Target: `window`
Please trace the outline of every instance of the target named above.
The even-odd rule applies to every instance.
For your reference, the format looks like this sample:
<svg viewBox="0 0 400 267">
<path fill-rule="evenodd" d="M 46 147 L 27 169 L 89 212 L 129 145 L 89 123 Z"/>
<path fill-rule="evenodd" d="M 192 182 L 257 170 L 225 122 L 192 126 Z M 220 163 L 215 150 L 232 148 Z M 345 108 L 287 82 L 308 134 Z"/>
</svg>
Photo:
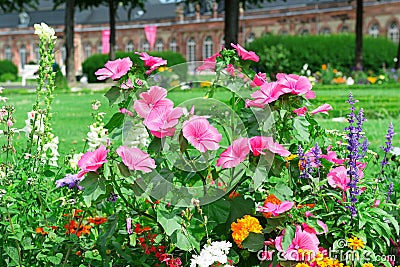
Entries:
<svg viewBox="0 0 400 267">
<path fill-rule="evenodd" d="M 192 37 L 188 40 L 187 45 L 187 60 L 188 62 L 195 61 L 196 59 L 196 46 L 195 39 Z"/>
<path fill-rule="evenodd" d="M 377 23 L 373 23 L 373 25 L 372 23 L 368 31 L 370 36 L 375 37 L 375 38 L 378 37 L 379 33 L 379 25 Z"/>
<path fill-rule="evenodd" d="M 91 56 L 92 54 L 92 48 L 90 44 L 89 43 L 85 45 L 84 48 L 84 55 L 85 59 Z"/>
<path fill-rule="evenodd" d="M 34 52 L 35 58 L 37 62 L 38 64 L 40 60 L 40 49 L 39 44 L 34 44 Z"/>
<path fill-rule="evenodd" d="M 132 40 L 129 40 L 126 46 L 125 51 L 128 52 L 133 52 L 134 50 L 134 45 Z"/>
<path fill-rule="evenodd" d="M 330 35 L 331 33 L 331 31 L 329 27 L 325 27 L 321 29 L 320 33 L 323 35 Z"/>
<path fill-rule="evenodd" d="M 281 29 L 278 34 L 281 35 L 288 35 L 289 34 L 287 30 L 283 29 Z"/>
<path fill-rule="evenodd" d="M 254 41 L 255 37 L 255 34 L 254 33 L 251 33 L 247 36 L 246 40 L 246 44 L 249 44 Z"/>
<path fill-rule="evenodd" d="M 173 52 L 177 52 L 178 48 L 177 50 L 177 43 L 175 38 L 173 38 L 170 42 L 169 46 L 169 50 Z"/>
<path fill-rule="evenodd" d="M 60 50 L 61 50 L 61 58 L 65 65 L 66 61 L 66 56 L 67 52 L 66 54 L 66 49 L 65 45 L 63 45 Z"/>
<path fill-rule="evenodd" d="M 224 48 L 225 44 L 225 39 L 223 35 L 220 40 L 220 50 L 222 50 Z"/>
<path fill-rule="evenodd" d="M 5 48 L 4 55 L 5 60 L 13 61 L 12 60 L 12 53 L 11 48 L 8 44 Z"/>
<path fill-rule="evenodd" d="M 399 29 L 397 23 L 393 21 L 390 25 L 388 31 L 388 38 L 393 41 L 393 42 L 398 43 L 399 39 Z"/>
<path fill-rule="evenodd" d="M 97 44 L 97 54 L 102 54 L 102 44 L 103 43 L 99 42 Z"/>
<path fill-rule="evenodd" d="M 164 47 L 164 45 L 162 39 L 158 39 L 155 46 L 155 50 L 158 52 L 159 52 L 163 51 Z"/>
<path fill-rule="evenodd" d="M 204 41 L 203 44 L 203 59 L 211 57 L 213 53 L 213 44 L 211 36 L 207 36 Z"/>
<path fill-rule="evenodd" d="M 19 54 L 20 58 L 20 64 L 21 68 L 24 68 L 25 64 L 26 66 L 27 60 L 27 55 L 26 46 L 24 45 L 23 44 L 20 48 Z"/>
<path fill-rule="evenodd" d="M 147 40 L 143 40 L 142 45 L 142 51 L 149 51 L 150 50 L 150 46 Z"/>
<path fill-rule="evenodd" d="M 300 35 L 309 35 L 309 30 L 307 29 L 303 29 L 300 31 Z"/>
<path fill-rule="evenodd" d="M 347 25 L 343 25 L 340 29 L 340 31 L 338 32 L 343 33 L 349 33 L 349 27 Z"/>
</svg>

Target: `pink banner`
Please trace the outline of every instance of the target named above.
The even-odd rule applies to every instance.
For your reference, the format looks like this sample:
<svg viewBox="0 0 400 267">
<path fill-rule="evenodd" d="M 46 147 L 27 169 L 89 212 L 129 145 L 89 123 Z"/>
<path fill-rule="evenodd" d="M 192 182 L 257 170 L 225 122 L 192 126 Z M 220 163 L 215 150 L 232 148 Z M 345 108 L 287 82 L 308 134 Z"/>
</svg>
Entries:
<svg viewBox="0 0 400 267">
<path fill-rule="evenodd" d="M 156 36 L 157 26 L 153 25 L 146 25 L 148 26 L 144 26 L 145 33 L 147 40 L 148 41 L 150 46 L 150 50 L 154 50 L 153 49 L 155 42 Z"/>
<path fill-rule="evenodd" d="M 105 54 L 109 53 L 110 43 L 109 44 L 110 40 L 110 30 L 103 30 L 102 33 L 102 53 Z"/>
</svg>

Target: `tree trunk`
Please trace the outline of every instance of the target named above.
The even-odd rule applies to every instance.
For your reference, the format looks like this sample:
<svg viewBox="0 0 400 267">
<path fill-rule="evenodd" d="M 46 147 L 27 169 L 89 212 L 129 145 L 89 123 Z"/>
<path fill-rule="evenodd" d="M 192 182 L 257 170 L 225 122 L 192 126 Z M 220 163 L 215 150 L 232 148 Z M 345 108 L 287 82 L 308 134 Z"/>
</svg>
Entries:
<svg viewBox="0 0 400 267">
<path fill-rule="evenodd" d="M 116 8 L 114 0 L 110 0 L 109 3 L 109 16 L 110 30 L 110 34 L 109 45 L 110 43 L 109 52 L 109 60 L 114 60 L 115 58 L 115 54 L 116 34 L 116 28 L 115 23 L 116 25 L 115 18 Z"/>
<path fill-rule="evenodd" d="M 395 68 L 397 71 L 400 67 L 400 39 L 399 37 L 398 45 L 397 54 L 396 59 L 397 59 L 395 63 Z"/>
<path fill-rule="evenodd" d="M 355 70 L 360 72 L 363 68 L 362 50 L 363 46 L 362 40 L 363 34 L 363 0 L 357 0 L 356 13 L 356 30 L 355 28 L 356 33 L 356 37 L 355 56 Z"/>
<path fill-rule="evenodd" d="M 75 74 L 75 65 L 74 50 L 75 52 L 74 45 L 74 24 L 75 4 L 75 0 L 66 0 L 65 20 L 64 29 L 64 35 L 65 43 L 64 43 L 66 51 L 66 63 L 65 61 L 66 69 L 66 78 L 68 83 L 73 83 L 76 81 Z"/>
<path fill-rule="evenodd" d="M 225 0 L 225 27 L 224 29 L 225 47 L 229 49 L 231 48 L 231 43 L 236 44 L 238 43 L 239 21 L 239 0 Z"/>
</svg>

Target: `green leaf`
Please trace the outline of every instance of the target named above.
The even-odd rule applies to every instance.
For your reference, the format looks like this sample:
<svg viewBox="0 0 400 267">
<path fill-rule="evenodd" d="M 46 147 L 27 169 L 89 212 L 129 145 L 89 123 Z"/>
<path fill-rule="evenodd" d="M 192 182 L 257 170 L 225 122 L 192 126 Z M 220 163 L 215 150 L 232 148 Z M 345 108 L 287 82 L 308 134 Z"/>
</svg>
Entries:
<svg viewBox="0 0 400 267">
<path fill-rule="evenodd" d="M 105 253 L 106 243 L 107 245 L 107 240 L 112 237 L 116 229 L 118 218 L 115 214 L 114 214 L 107 218 L 108 220 L 104 227 L 104 233 L 98 237 L 97 241 L 96 242 L 104 251 Z"/>
<path fill-rule="evenodd" d="M 310 133 L 309 132 L 308 127 L 310 124 L 306 119 L 306 118 L 302 116 L 298 116 L 293 119 L 294 136 L 298 141 L 303 142 L 309 142 Z"/>
<path fill-rule="evenodd" d="M 259 234 L 251 232 L 250 232 L 247 238 L 244 239 L 242 243 L 243 248 L 247 249 L 252 252 L 256 252 L 261 250 L 264 246 L 264 240 L 265 242 L 264 236 L 263 234 Z"/>
<path fill-rule="evenodd" d="M 80 186 L 83 186 L 84 188 L 82 195 L 84 199 L 84 201 L 87 207 L 90 207 L 92 203 L 98 201 L 102 195 L 104 196 L 106 192 L 105 181 L 104 177 L 100 177 L 97 173 L 91 172 L 89 172 L 84 179 L 80 182 Z"/>
<path fill-rule="evenodd" d="M 104 96 L 109 100 L 109 106 L 112 106 L 120 96 L 121 95 L 120 91 L 121 92 L 119 87 L 114 86 L 110 88 L 111 89 L 107 91 Z"/>
<path fill-rule="evenodd" d="M 290 225 L 289 224 L 286 228 L 285 233 L 283 237 L 282 243 L 282 247 L 283 251 L 286 251 L 292 242 L 294 237 L 295 237 L 295 230 L 294 226 Z"/>
<path fill-rule="evenodd" d="M 245 200 L 243 196 L 239 196 L 234 198 L 230 201 L 230 213 L 229 217 L 228 224 L 229 225 L 237 219 L 242 217 L 247 214 L 253 214 L 254 204 L 254 202 L 250 199 L 246 199 Z"/>
<path fill-rule="evenodd" d="M 179 135 L 179 142 L 180 148 L 180 152 L 183 153 L 187 150 L 188 146 L 188 140 L 183 136 L 183 132 L 181 131 Z"/>
<path fill-rule="evenodd" d="M 206 205 L 202 207 L 203 212 L 207 215 L 209 221 L 215 220 L 218 224 L 225 223 L 227 220 L 229 215 L 230 203 L 230 202 L 224 199 L 220 199 L 216 201 Z"/>
<path fill-rule="evenodd" d="M 151 142 L 148 147 L 148 152 L 159 153 L 163 150 L 162 143 L 161 139 L 159 138 L 154 138 Z"/>
<path fill-rule="evenodd" d="M 185 251 L 189 251 L 194 249 L 196 247 L 195 243 L 197 242 L 194 237 L 193 237 L 189 235 L 185 235 L 181 230 L 176 230 L 171 236 L 171 241 L 179 248 Z M 193 245 L 192 243 L 193 241 Z"/>
<path fill-rule="evenodd" d="M 166 210 L 163 210 L 157 209 L 157 219 L 160 224 L 161 224 L 167 235 L 171 236 L 173 232 L 181 229 L 181 225 L 180 223 L 182 219 L 181 217 L 177 215 Z"/>
<path fill-rule="evenodd" d="M 48 256 L 47 260 L 48 258 L 48 262 L 49 261 L 53 264 L 57 265 L 60 264 L 63 257 L 63 254 L 62 253 L 58 253 L 54 256 Z"/>
<path fill-rule="evenodd" d="M 19 264 L 19 257 L 17 248 L 16 248 L 12 246 L 7 246 L 6 245 L 5 250 L 7 254 L 12 260 L 13 261 L 17 264 Z"/>
<path fill-rule="evenodd" d="M 279 199 L 279 196 L 282 196 L 284 200 L 287 200 L 291 198 L 292 195 L 293 197 L 293 192 L 290 187 L 283 183 L 278 183 L 277 185 L 276 183 L 274 190 L 274 195 L 276 195 Z"/>
<path fill-rule="evenodd" d="M 118 112 L 113 115 L 109 121 L 104 127 L 109 130 L 109 134 L 110 133 L 115 129 L 121 127 L 124 121 L 125 115 L 121 113 Z"/>
</svg>

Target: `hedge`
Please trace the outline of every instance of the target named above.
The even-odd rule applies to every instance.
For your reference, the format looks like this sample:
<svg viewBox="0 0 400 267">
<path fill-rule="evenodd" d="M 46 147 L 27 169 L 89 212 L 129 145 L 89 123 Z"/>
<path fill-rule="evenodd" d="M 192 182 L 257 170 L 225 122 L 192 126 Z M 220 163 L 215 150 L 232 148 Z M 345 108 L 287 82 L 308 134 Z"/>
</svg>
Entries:
<svg viewBox="0 0 400 267">
<path fill-rule="evenodd" d="M 87 76 L 89 82 L 103 82 L 98 80 L 94 74 L 98 69 L 102 68 L 109 59 L 108 54 L 94 54 L 86 59 L 82 64 L 82 70 L 83 74 Z M 169 67 L 177 65 L 186 62 L 186 61 L 182 54 L 169 51 L 164 51 L 162 52 L 148 52 L 148 54 L 153 56 L 160 57 L 167 60 L 167 66 Z M 142 64 L 140 59 L 138 54 L 137 56 L 134 52 L 125 52 L 117 51 L 116 54 L 116 58 L 122 58 L 129 57 L 133 62 L 138 64 Z M 184 69 L 179 71 L 182 75 L 187 75 L 187 67 L 185 64 Z"/>
<path fill-rule="evenodd" d="M 0 76 L 4 77 L 4 76 L 4 74 L 8 74 L 9 75 L 5 75 L 6 76 L 11 77 L 11 75 L 14 77 L 17 77 L 18 73 L 18 69 L 16 65 L 10 61 L 8 60 L 0 60 Z"/>
<path fill-rule="evenodd" d="M 347 74 L 353 69 L 355 53 L 355 36 L 347 34 L 333 35 L 314 35 L 302 36 L 274 35 L 268 34 L 256 39 L 245 48 L 256 52 L 260 57 L 260 62 L 254 66 L 267 73 L 277 73 L 283 71 L 286 73 L 299 73 L 305 63 L 307 63 L 310 70 L 314 72 L 320 70 L 322 64 L 327 64 Z M 394 59 L 397 54 L 397 45 L 391 41 L 383 37 L 375 38 L 367 36 L 363 38 L 363 61 L 364 71 L 372 71 L 376 73 L 384 65 L 388 68 L 394 67 Z"/>
</svg>

